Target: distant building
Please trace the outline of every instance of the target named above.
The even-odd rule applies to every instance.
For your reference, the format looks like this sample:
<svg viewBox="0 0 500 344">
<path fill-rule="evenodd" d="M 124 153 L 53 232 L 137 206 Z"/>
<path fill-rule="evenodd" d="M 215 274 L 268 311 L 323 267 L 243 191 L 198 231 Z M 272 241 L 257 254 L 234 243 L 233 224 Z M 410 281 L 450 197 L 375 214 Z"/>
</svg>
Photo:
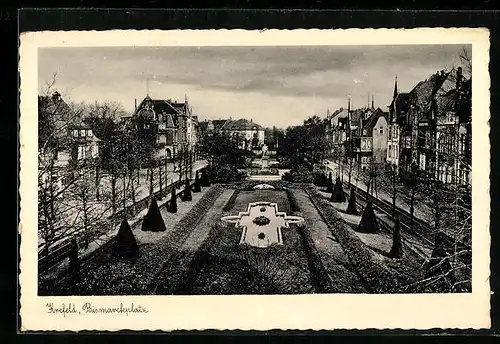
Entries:
<svg viewBox="0 0 500 344">
<path fill-rule="evenodd" d="M 51 96 L 38 96 L 38 103 L 39 137 L 39 155 L 40 183 L 46 183 L 50 181 L 54 186 L 55 184 L 59 190 L 66 184 L 66 180 L 72 178 L 71 167 L 81 167 L 87 165 L 93 165 L 99 157 L 101 140 L 95 136 L 91 128 L 86 124 L 82 120 L 81 114 L 75 114 L 71 108 L 62 98 L 58 92 L 54 92 Z"/>
<path fill-rule="evenodd" d="M 184 102 L 173 101 L 170 99 L 164 100 L 152 99 L 147 95 L 136 108 L 134 114 L 139 119 L 143 130 L 152 130 L 156 138 L 156 158 L 158 161 L 176 158 L 179 153 L 183 151 L 194 151 L 198 142 L 198 117 L 194 115 L 186 97 Z M 126 119 L 131 121 L 131 118 Z"/>
<path fill-rule="evenodd" d="M 265 138 L 265 129 L 260 125 L 251 120 L 243 119 L 234 120 L 230 119 L 228 120 L 207 120 L 203 122 L 200 122 L 200 129 L 202 133 L 219 132 L 224 132 L 237 140 L 240 148 L 242 149 L 255 150 L 259 150 L 263 147 Z"/>
</svg>

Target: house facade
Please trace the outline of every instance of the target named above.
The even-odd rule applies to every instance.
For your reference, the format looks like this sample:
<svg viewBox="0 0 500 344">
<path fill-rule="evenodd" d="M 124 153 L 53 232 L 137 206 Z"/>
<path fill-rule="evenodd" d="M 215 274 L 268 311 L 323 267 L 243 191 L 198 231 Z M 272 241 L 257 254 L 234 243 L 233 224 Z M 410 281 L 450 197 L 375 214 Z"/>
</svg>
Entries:
<svg viewBox="0 0 500 344">
<path fill-rule="evenodd" d="M 146 96 L 135 109 L 134 115 L 128 121 L 133 122 L 142 127 L 135 129 L 149 130 L 154 137 L 155 149 L 155 159 L 157 162 L 174 159 L 182 152 L 187 151 L 192 152 L 196 149 L 198 142 L 198 123 L 197 116 L 193 114 L 192 110 L 186 97 L 184 102 L 173 101 L 170 99 L 164 100 L 151 98 Z"/>
<path fill-rule="evenodd" d="M 227 134 L 238 142 L 238 146 L 240 149 L 253 150 L 260 150 L 264 146 L 265 136 L 265 128 L 251 120 L 244 119 L 232 120 L 231 118 L 228 120 L 206 120 L 200 123 L 200 129 L 201 133 L 219 132 L 223 132 Z"/>
<path fill-rule="evenodd" d="M 397 83 L 395 87 L 395 95 L 389 109 L 389 119 L 390 125 L 388 141 L 387 161 L 399 167 L 400 171 L 409 172 L 411 168 L 416 168 L 424 179 L 438 180 L 445 184 L 470 184 L 471 141 L 471 80 L 464 79 L 461 66 L 448 72 L 438 71 L 428 79 L 420 82 L 408 93 L 397 93 Z"/>
<path fill-rule="evenodd" d="M 72 170 L 76 167 L 91 166 L 95 165 L 100 155 L 100 144 L 101 140 L 95 136 L 91 127 L 82 121 L 82 114 L 76 114 L 71 108 L 62 98 L 58 92 L 54 92 L 51 96 L 39 96 L 38 103 L 39 137 L 39 174 L 40 178 L 39 183 L 46 185 L 49 183 L 55 186 L 57 190 L 61 190 L 68 180 L 72 179 Z"/>
</svg>

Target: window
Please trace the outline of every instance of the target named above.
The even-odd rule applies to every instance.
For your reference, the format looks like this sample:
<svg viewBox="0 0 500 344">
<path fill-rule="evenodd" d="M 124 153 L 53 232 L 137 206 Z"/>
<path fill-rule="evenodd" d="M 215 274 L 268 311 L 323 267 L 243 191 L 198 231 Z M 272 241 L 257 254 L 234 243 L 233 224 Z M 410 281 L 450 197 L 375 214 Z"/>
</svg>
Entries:
<svg viewBox="0 0 500 344">
<path fill-rule="evenodd" d="M 93 133 L 92 135 L 92 130 L 88 130 L 87 133 L 87 135 L 88 137 L 92 137 Z"/>
<path fill-rule="evenodd" d="M 380 134 L 383 134 L 383 127 L 380 127 Z"/>
<path fill-rule="evenodd" d="M 78 160 L 86 158 L 85 157 L 85 151 L 84 146 L 78 146 L 78 154 L 77 158 Z"/>
<path fill-rule="evenodd" d="M 92 147 L 92 157 L 94 158 L 98 156 L 98 147 L 99 146 L 95 145 L 93 146 Z"/>
<path fill-rule="evenodd" d="M 80 135 L 81 137 L 85 137 L 85 130 L 81 129 L 83 130 L 80 130 Z"/>
<path fill-rule="evenodd" d="M 79 131 L 77 130 L 73 130 L 73 135 L 74 137 L 78 137 Z"/>
</svg>

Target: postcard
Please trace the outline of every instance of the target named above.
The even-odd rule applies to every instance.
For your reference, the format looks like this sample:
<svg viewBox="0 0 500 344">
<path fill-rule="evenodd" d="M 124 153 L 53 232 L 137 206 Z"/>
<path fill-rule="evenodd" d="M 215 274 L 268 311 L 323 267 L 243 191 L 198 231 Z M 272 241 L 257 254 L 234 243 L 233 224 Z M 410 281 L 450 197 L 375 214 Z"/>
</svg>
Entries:
<svg viewBox="0 0 500 344">
<path fill-rule="evenodd" d="M 420 28 L 414 29 L 284 30 L 141 30 L 24 32 L 20 34 L 20 301 L 21 331 L 214 330 L 457 329 L 490 328 L 490 251 L 489 31 L 481 28 Z"/>
</svg>

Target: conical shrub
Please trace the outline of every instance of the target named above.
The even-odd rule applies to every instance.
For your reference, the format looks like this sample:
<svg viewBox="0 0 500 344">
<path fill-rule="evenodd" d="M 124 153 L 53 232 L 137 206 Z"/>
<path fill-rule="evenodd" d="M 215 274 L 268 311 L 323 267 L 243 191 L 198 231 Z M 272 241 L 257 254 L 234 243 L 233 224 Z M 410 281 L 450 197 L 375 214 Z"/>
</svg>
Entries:
<svg viewBox="0 0 500 344">
<path fill-rule="evenodd" d="M 321 186 L 323 187 L 327 187 L 328 183 L 328 178 L 325 172 L 323 171 L 321 174 L 321 180 L 320 178 Z"/>
<path fill-rule="evenodd" d="M 185 184 L 184 190 L 182 194 L 182 199 L 184 202 L 193 200 L 192 199 L 192 197 L 190 181 L 189 179 L 186 179 Z"/>
<path fill-rule="evenodd" d="M 80 277 L 80 270 L 79 247 L 76 238 L 71 239 L 71 246 L 69 252 L 69 266 L 68 271 L 70 278 L 71 283 L 73 284 L 79 281 Z"/>
<path fill-rule="evenodd" d="M 152 198 L 149 209 L 143 220 L 141 229 L 144 231 L 150 231 L 157 232 L 166 230 L 165 224 L 160 212 L 156 199 L 153 196 Z"/>
<path fill-rule="evenodd" d="M 198 171 L 196 171 L 194 183 L 192 192 L 193 191 L 195 193 L 201 192 L 201 187 L 200 182 L 199 175 Z"/>
<path fill-rule="evenodd" d="M 333 192 L 333 186 L 332 173 L 330 172 L 328 177 L 327 186 L 326 192 L 331 193 Z"/>
<path fill-rule="evenodd" d="M 376 216 L 374 212 L 373 207 L 371 201 L 368 201 L 362 215 L 361 220 L 358 226 L 358 231 L 364 233 L 376 233 L 380 232 L 380 230 Z"/>
<path fill-rule="evenodd" d="M 200 181 L 200 185 L 203 187 L 209 187 L 210 185 L 210 181 L 206 168 L 203 168 L 201 174 Z"/>
<path fill-rule="evenodd" d="M 171 194 L 171 198 L 169 202 L 168 201 L 167 211 L 171 213 L 176 213 L 177 211 L 177 199 L 175 186 L 173 186 L 172 189 Z"/>
<path fill-rule="evenodd" d="M 451 272 L 452 268 L 449 257 L 446 250 L 445 246 L 444 235 L 441 233 L 436 233 L 435 237 L 435 241 L 433 251 L 429 260 L 426 265 L 426 278 L 433 278 L 431 277 L 439 278 L 438 282 L 435 284 L 434 288 L 437 288 L 441 291 L 449 291 L 453 285 L 455 280 L 455 275 Z"/>
<path fill-rule="evenodd" d="M 348 205 L 346 209 L 346 213 L 348 214 L 355 215 L 359 215 L 358 211 L 356 207 L 356 200 L 355 189 L 353 188 L 351 188 L 349 200 Z"/>
<path fill-rule="evenodd" d="M 139 249 L 137 242 L 129 224 L 127 220 L 123 219 L 118 232 L 114 246 L 115 254 L 129 258 L 133 258 L 137 256 Z"/>
<path fill-rule="evenodd" d="M 335 185 L 334 184 L 332 195 L 330 200 L 333 202 L 345 202 L 346 200 L 345 194 L 343 190 L 342 184 L 339 178 L 337 178 Z"/>
<path fill-rule="evenodd" d="M 400 222 L 398 217 L 396 217 L 395 222 L 395 226 L 393 232 L 393 242 L 392 247 L 389 253 L 389 257 L 394 258 L 400 258 L 403 256 L 403 252 L 401 236 L 400 231 Z"/>
</svg>

